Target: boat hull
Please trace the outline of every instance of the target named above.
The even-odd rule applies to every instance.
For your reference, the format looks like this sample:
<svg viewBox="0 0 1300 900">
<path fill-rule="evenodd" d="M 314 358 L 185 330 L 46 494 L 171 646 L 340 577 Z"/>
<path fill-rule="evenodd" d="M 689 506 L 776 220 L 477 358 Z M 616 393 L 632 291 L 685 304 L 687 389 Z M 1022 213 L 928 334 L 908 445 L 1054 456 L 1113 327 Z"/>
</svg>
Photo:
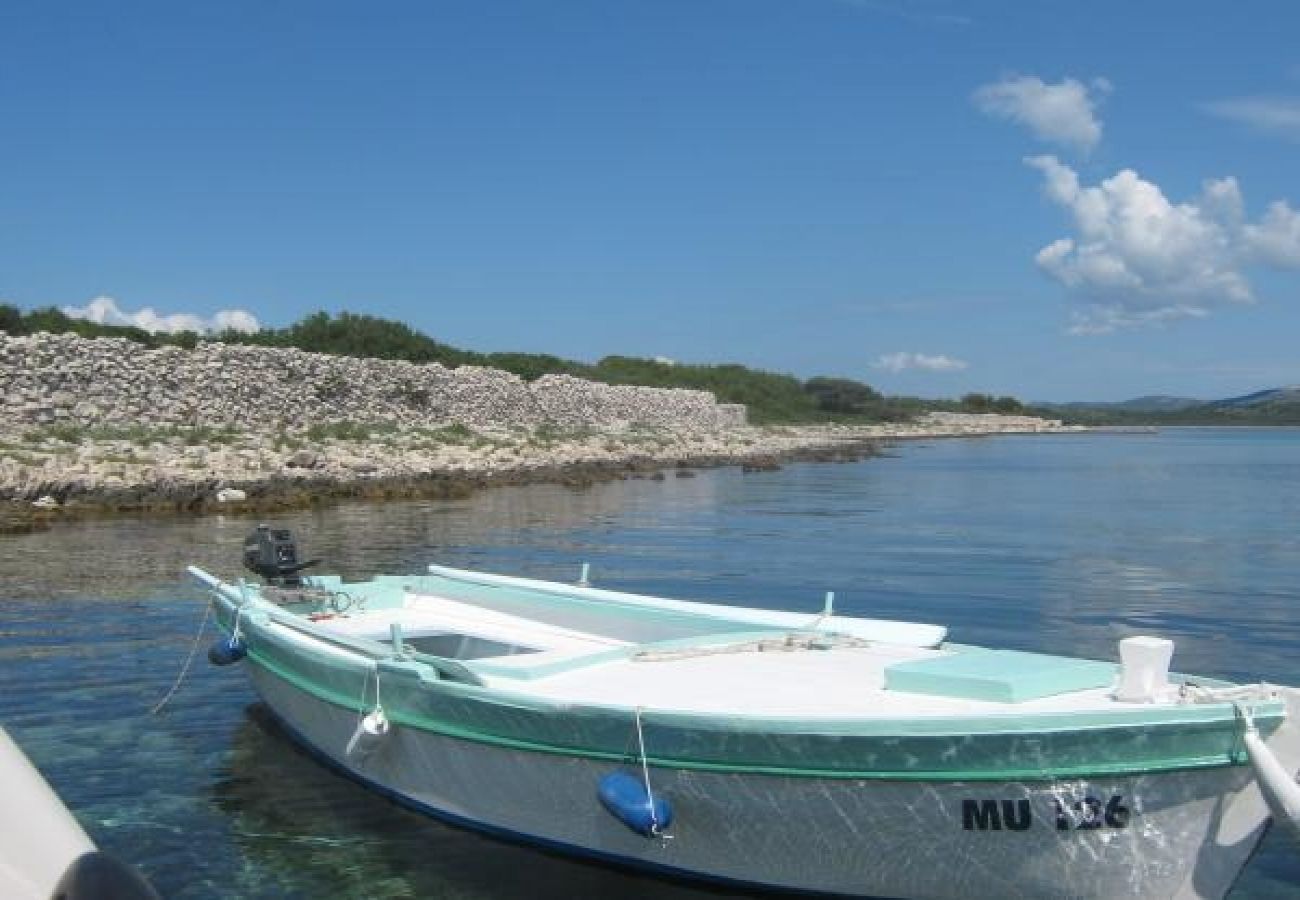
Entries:
<svg viewBox="0 0 1300 900">
<path fill-rule="evenodd" d="M 653 789 L 671 799 L 676 812 L 671 841 L 650 840 L 629 830 L 603 808 L 597 797 L 598 781 L 619 766 L 607 760 L 498 746 L 398 725 L 362 759 L 345 751 L 359 724 L 357 711 L 322 700 L 255 662 L 250 667 L 256 691 L 299 741 L 343 771 L 415 808 L 463 825 L 568 852 L 677 875 L 803 891 L 899 898 L 1042 897 L 1221 897 L 1230 887 L 1267 827 L 1267 812 L 1247 766 L 1229 766 L 1065 780 L 899 781 L 651 768 Z"/>
</svg>

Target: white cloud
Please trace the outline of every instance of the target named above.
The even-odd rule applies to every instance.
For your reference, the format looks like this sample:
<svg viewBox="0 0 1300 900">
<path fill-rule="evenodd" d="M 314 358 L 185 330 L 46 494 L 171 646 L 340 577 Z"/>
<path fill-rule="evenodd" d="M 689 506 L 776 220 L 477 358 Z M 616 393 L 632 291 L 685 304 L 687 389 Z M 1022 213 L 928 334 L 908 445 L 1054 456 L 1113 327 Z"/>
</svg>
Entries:
<svg viewBox="0 0 1300 900">
<path fill-rule="evenodd" d="M 1300 142 L 1300 97 L 1268 96 L 1257 96 L 1230 99 L 1203 104 L 1202 109 L 1209 114 L 1244 125 L 1261 133 L 1274 135 Z"/>
<path fill-rule="evenodd" d="M 1209 315 L 1208 311 L 1197 306 L 1174 305 L 1146 310 L 1128 308 L 1118 304 L 1088 304 L 1083 310 L 1071 312 L 1069 333 L 1076 335 L 1093 335 L 1108 334 L 1117 330 L 1150 325 L 1159 325 L 1187 318 L 1203 318 Z"/>
<path fill-rule="evenodd" d="M 944 355 L 931 355 L 907 352 L 897 352 L 880 356 L 873 365 L 873 367 L 896 373 L 911 369 L 939 372 L 963 370 L 967 368 L 967 362 Z"/>
<path fill-rule="evenodd" d="M 1096 79 L 1088 85 L 1070 77 L 1052 85 L 1033 75 L 1010 75 L 999 81 L 979 87 L 972 96 L 976 105 L 985 114 L 1027 126 L 1037 139 L 1063 145 L 1086 153 L 1097 145 L 1102 135 L 1102 125 L 1096 114 L 1096 108 L 1102 96 L 1110 92 L 1111 86 L 1106 79 Z"/>
<path fill-rule="evenodd" d="M 175 333 L 185 331 L 203 333 L 223 330 L 230 328 L 244 332 L 255 332 L 261 327 L 258 321 L 250 312 L 242 310 L 220 310 L 210 320 L 190 313 L 159 314 L 149 306 L 129 313 L 120 309 L 113 297 L 99 296 L 83 307 L 64 306 L 61 311 L 70 317 L 88 320 L 99 324 L 136 326 L 150 332 Z"/>
<path fill-rule="evenodd" d="M 1073 333 L 1104 333 L 1123 328 L 1207 315 L 1212 307 L 1224 303 L 1250 303 L 1254 299 L 1244 268 L 1259 263 L 1285 268 L 1300 268 L 1300 215 L 1285 202 L 1275 202 L 1257 224 L 1245 221 L 1244 202 L 1235 177 L 1206 181 L 1201 196 L 1187 203 L 1172 203 L 1158 186 L 1127 168 L 1093 186 L 1083 186 L 1076 172 L 1052 155 L 1027 158 L 1026 163 L 1043 174 L 1046 196 L 1072 214 L 1076 234 L 1050 242 L 1035 255 L 1038 266 L 1084 302 L 1083 310 L 1074 314 Z"/>
<path fill-rule="evenodd" d="M 1278 201 L 1271 204 L 1267 212 L 1259 224 L 1247 224 L 1243 228 L 1247 243 L 1254 258 L 1263 263 L 1282 268 L 1300 268 L 1300 213 L 1283 201 Z"/>
<path fill-rule="evenodd" d="M 220 310 L 212 318 L 212 330 L 223 331 L 228 329 L 246 333 L 257 332 L 261 326 L 256 317 L 244 310 Z"/>
</svg>

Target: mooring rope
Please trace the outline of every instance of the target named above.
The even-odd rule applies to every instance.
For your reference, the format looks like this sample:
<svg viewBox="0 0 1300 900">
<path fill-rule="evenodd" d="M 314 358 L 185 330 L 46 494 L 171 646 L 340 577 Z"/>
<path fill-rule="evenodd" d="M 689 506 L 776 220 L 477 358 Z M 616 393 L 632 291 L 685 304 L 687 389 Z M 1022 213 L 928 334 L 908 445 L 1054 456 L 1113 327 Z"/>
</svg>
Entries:
<svg viewBox="0 0 1300 900">
<path fill-rule="evenodd" d="M 1276 695 L 1266 684 L 1219 687 L 1212 687 L 1186 682 L 1179 687 L 1179 700 L 1185 703 L 1198 704 L 1231 703 L 1240 711 L 1242 702 L 1256 703 L 1272 699 Z"/>
<path fill-rule="evenodd" d="M 788 652 L 871 647 L 871 641 L 847 635 L 791 632 L 781 637 L 759 639 L 700 647 L 690 647 L 678 649 L 647 649 L 634 652 L 630 658 L 633 662 L 664 662 L 710 656 L 754 652 Z"/>
<path fill-rule="evenodd" d="M 651 820 L 651 834 L 657 837 L 662 835 L 655 808 L 654 798 L 651 788 L 648 770 L 648 764 L 641 721 L 642 707 L 638 706 L 635 710 L 635 724 L 647 805 Z"/>
<path fill-rule="evenodd" d="M 358 727 L 361 727 L 366 716 L 372 711 L 382 711 L 382 706 L 380 694 L 380 671 L 377 661 L 366 673 L 363 679 L 362 693 L 358 715 Z M 374 709 L 368 711 L 366 703 L 369 691 L 370 676 L 373 671 L 375 691 L 375 704 Z"/>
<path fill-rule="evenodd" d="M 197 632 L 194 637 L 189 653 L 176 679 L 167 693 L 150 711 L 150 715 L 157 715 L 172 698 L 179 689 L 187 674 L 192 664 L 212 611 L 212 604 L 205 601 L 205 612 Z M 236 634 L 238 626 L 236 621 Z"/>
</svg>

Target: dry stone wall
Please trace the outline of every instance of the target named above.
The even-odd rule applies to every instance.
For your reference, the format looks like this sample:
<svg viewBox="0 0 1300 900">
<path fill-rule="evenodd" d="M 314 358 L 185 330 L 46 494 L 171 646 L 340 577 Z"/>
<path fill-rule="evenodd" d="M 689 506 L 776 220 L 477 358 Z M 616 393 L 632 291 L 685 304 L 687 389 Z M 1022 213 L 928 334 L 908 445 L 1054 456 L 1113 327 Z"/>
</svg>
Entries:
<svg viewBox="0 0 1300 900">
<path fill-rule="evenodd" d="M 71 335 L 6 336 L 0 332 L 0 426 L 136 424 L 149 425 L 232 425 L 245 428 L 293 427 L 343 421 L 419 426 L 460 422 L 472 426 L 560 424 L 583 425 L 647 424 L 709 429 L 745 423 L 745 406 L 718 403 L 710 392 L 601 384 L 563 375 L 545 376 L 530 383 L 502 370 L 469 366 L 452 369 L 440 365 L 332 356 L 291 349 L 252 347 L 203 341 L 193 350 L 176 347 L 151 349 L 125 339 L 86 339 Z"/>
<path fill-rule="evenodd" d="M 943 412 L 931 412 L 919 417 L 916 421 L 921 425 L 983 433 L 994 433 L 1014 431 L 1055 431 L 1063 429 L 1063 421 L 1058 419 L 1048 419 L 1032 416 L 991 413 L 980 414 Z"/>
</svg>

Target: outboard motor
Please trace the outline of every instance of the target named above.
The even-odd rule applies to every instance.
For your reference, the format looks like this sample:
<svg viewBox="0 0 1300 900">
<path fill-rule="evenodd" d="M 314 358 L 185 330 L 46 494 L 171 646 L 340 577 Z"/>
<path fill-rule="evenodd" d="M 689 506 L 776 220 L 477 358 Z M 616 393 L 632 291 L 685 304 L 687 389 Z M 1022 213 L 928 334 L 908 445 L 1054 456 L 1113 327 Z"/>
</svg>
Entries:
<svg viewBox="0 0 1300 900">
<path fill-rule="evenodd" d="M 302 570 L 319 563 L 318 559 L 299 562 L 296 545 L 290 531 L 261 524 L 244 539 L 243 561 L 246 568 L 260 576 L 269 584 L 289 588 L 297 588 L 303 585 L 298 573 Z"/>
</svg>

